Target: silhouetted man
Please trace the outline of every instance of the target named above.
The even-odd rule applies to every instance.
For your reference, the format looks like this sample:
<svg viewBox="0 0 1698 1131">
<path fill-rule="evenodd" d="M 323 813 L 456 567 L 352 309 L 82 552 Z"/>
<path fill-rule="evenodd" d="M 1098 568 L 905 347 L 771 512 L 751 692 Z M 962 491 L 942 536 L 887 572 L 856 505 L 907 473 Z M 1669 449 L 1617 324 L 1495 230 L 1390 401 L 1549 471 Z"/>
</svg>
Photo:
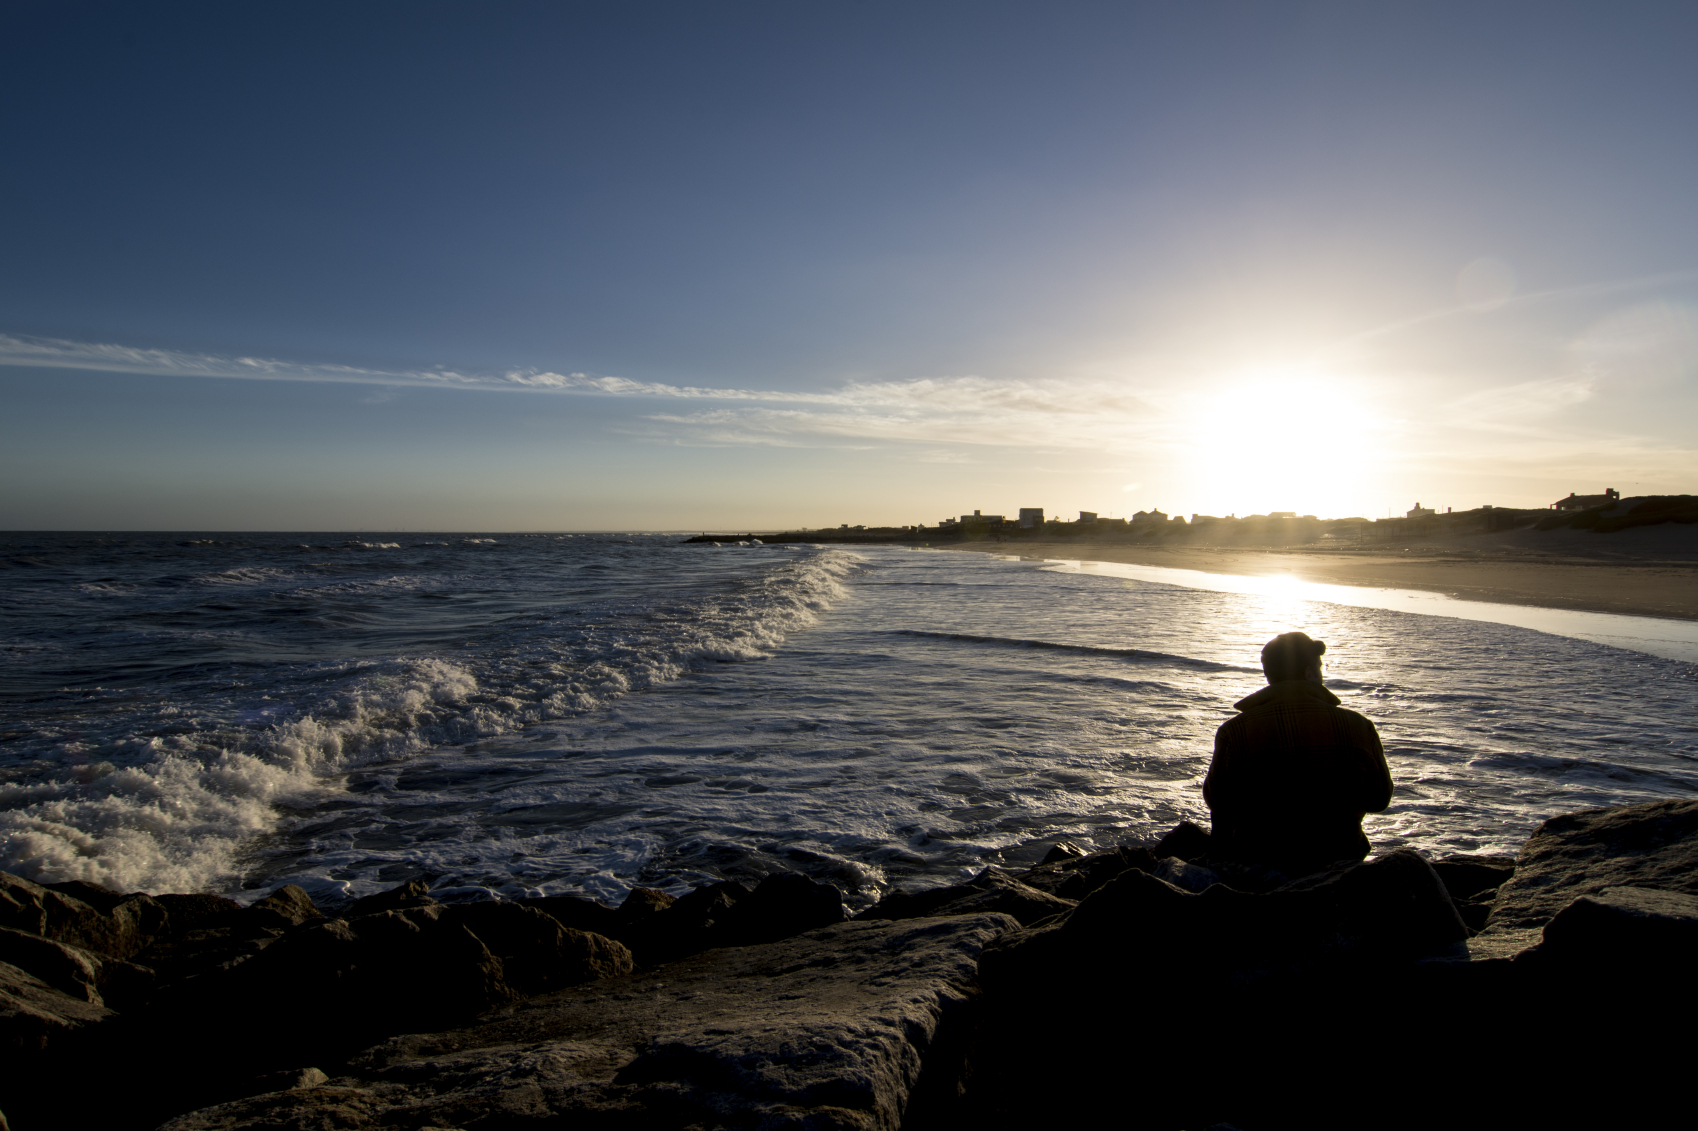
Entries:
<svg viewBox="0 0 1698 1131">
<path fill-rule="evenodd" d="M 1234 704 L 1241 713 L 1217 729 L 1214 756 L 1202 790 L 1213 820 L 1209 859 L 1264 866 L 1295 878 L 1344 859 L 1362 860 L 1371 848 L 1360 827 L 1364 814 L 1386 809 L 1394 789 L 1377 731 L 1368 718 L 1339 706 L 1340 700 L 1322 685 L 1322 660 L 1326 645 L 1298 631 L 1277 636 L 1262 650 L 1262 664 L 1269 686 Z"/>
</svg>

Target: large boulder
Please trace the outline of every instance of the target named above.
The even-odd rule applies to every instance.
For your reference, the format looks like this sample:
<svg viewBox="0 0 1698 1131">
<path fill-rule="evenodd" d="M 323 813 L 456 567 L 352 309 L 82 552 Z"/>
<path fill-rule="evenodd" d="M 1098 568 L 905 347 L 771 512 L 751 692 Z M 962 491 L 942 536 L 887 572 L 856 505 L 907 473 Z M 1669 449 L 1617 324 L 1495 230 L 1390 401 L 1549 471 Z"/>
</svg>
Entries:
<svg viewBox="0 0 1698 1131">
<path fill-rule="evenodd" d="M 1518 856 L 1513 876 L 1499 888 L 1483 931 L 1469 945 L 1476 957 L 1507 957 L 1541 942 L 1543 927 L 1575 899 L 1615 887 L 1643 887 L 1698 896 L 1698 801 L 1665 801 L 1632 806 L 1589 810 L 1559 816 L 1546 821 L 1525 844 Z"/>
<path fill-rule="evenodd" d="M 297 885 L 289 884 L 280 887 L 264 898 L 257 901 L 247 909 L 246 918 L 261 925 L 283 929 L 298 926 L 310 920 L 322 918 L 322 914 L 305 890 Z"/>
<path fill-rule="evenodd" d="M 167 1131 L 230 1131 L 285 1126 L 357 1126 L 378 1131 L 435 1127 L 567 1125 L 577 1128 L 691 1127 L 808 1128 L 820 1131 L 896 1131 L 928 1088 L 950 1095 L 960 1079 L 962 1041 L 971 1024 L 975 962 L 988 941 L 1017 925 L 1005 915 L 840 924 L 774 943 L 709 951 L 655 971 L 534 998 L 481 1025 L 454 1031 L 394 1038 L 351 1060 L 351 1071 L 322 1085 L 265 1094 L 181 1115 L 164 1125 Z"/>
<path fill-rule="evenodd" d="M 0 960 L 0 1051 L 6 1056 L 9 1073 L 20 1072 L 25 1064 L 86 1026 L 105 1020 L 113 1012 L 100 1004 L 61 991 L 29 972 Z M 7 1106 L 13 1107 L 15 1096 L 8 1087 Z M 13 1077 L 12 1088 L 17 1086 L 17 1078 Z"/>
<path fill-rule="evenodd" d="M 1128 869 L 1063 915 L 998 939 L 980 962 L 988 1009 L 975 1054 L 975 1080 L 964 1125 L 1011 1127 L 1078 1122 L 1125 1102 L 1127 1073 L 1144 1065 L 1160 1072 L 1159 1082 L 1138 1091 L 1139 1124 L 1156 1128 L 1206 1126 L 1226 1118 L 1237 1102 L 1303 1077 L 1310 1057 L 1331 1055 L 1362 1009 L 1393 996 L 1388 988 L 1426 959 L 1461 960 L 1468 932 L 1429 862 L 1410 850 L 1366 862 L 1342 864 L 1260 895 L 1217 883 L 1194 893 L 1140 869 Z"/>
<path fill-rule="evenodd" d="M 215 895 L 214 894 L 163 894 L 152 897 L 168 912 L 171 935 L 229 925 L 233 922 L 229 917 L 244 911 L 243 905 L 234 900 Z"/>
<path fill-rule="evenodd" d="M 169 916 L 163 904 L 145 894 L 121 896 L 110 902 L 107 897 L 117 895 L 87 884 L 60 885 L 95 896 L 107 909 L 102 911 L 78 898 L 7 873 L 0 873 L 0 925 L 119 959 L 129 959 L 169 930 Z"/>
<path fill-rule="evenodd" d="M 1698 955 L 1698 897 L 1679 892 L 1636 887 L 1610 887 L 1575 899 L 1543 927 L 1541 952 L 1544 957 L 1593 964 L 1597 971 L 1611 978 L 1623 965 L 1655 966 L 1675 973 L 1683 980 L 1691 980 L 1688 968 L 1694 955 Z"/>
</svg>

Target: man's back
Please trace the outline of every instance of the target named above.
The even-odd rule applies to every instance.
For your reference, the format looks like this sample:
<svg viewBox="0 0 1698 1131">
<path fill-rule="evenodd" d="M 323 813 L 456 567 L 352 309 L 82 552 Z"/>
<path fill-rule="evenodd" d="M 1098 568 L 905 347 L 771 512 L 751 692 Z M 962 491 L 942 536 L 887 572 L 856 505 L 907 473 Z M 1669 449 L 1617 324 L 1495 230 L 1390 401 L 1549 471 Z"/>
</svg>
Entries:
<svg viewBox="0 0 1698 1131">
<path fill-rule="evenodd" d="M 1294 875 L 1340 859 L 1363 858 L 1370 848 L 1359 826 L 1364 813 L 1381 811 L 1390 803 L 1392 784 L 1377 731 L 1367 718 L 1339 706 L 1339 700 L 1321 684 L 1305 678 L 1277 681 L 1235 705 L 1242 712 L 1217 730 L 1214 758 L 1202 791 L 1214 817 L 1211 857 L 1263 864 Z"/>
</svg>

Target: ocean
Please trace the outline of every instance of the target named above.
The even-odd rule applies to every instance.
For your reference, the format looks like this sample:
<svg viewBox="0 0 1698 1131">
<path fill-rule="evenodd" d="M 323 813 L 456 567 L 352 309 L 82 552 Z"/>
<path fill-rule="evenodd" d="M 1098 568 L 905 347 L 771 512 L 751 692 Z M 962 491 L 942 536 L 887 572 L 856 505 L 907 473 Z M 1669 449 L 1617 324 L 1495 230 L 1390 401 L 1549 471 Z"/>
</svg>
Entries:
<svg viewBox="0 0 1698 1131">
<path fill-rule="evenodd" d="M 422 876 L 447 900 L 577 893 L 616 903 L 635 884 L 679 891 L 699 882 L 795 870 L 835 883 L 859 906 L 892 887 L 950 883 L 992 864 L 1030 864 L 1059 839 L 1100 847 L 1208 817 L 1199 793 L 1214 730 L 1259 685 L 1260 644 L 1293 628 L 1328 640 L 1328 687 L 1379 726 L 1398 788 L 1391 808 L 1365 824 L 1377 850 L 1409 845 L 1433 853 L 1512 853 L 1540 821 L 1561 811 L 1698 794 L 1698 664 L 1513 624 L 1325 601 L 1293 588 L 1234 592 L 1038 560 L 904 548 L 685 544 L 677 534 L 13 534 L 0 535 L 0 869 L 45 882 L 80 878 L 127 891 L 213 891 L 248 900 L 291 881 L 328 906 Z"/>
</svg>

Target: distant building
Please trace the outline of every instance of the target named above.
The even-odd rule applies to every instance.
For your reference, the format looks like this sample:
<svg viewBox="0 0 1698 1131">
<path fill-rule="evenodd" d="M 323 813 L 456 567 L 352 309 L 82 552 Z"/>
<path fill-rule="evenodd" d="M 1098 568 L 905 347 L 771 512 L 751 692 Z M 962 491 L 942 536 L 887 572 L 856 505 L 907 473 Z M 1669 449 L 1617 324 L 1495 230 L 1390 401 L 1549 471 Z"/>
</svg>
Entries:
<svg viewBox="0 0 1698 1131">
<path fill-rule="evenodd" d="M 1582 510 L 1609 504 L 1620 500 L 1620 492 L 1613 488 L 1607 488 L 1603 494 L 1582 496 L 1572 493 L 1566 498 L 1551 504 L 1551 508 L 1559 511 Z"/>
<path fill-rule="evenodd" d="M 1269 512 L 1268 517 L 1271 519 L 1295 519 L 1297 516 L 1295 511 L 1276 511 L 1274 512 Z"/>
<path fill-rule="evenodd" d="M 1098 512 L 1080 511 L 1078 521 L 1081 524 L 1095 524 L 1098 519 Z"/>
<path fill-rule="evenodd" d="M 1418 519 L 1432 517 L 1436 516 L 1436 509 L 1430 508 L 1425 508 L 1417 501 L 1414 508 L 1406 512 L 1406 519 Z"/>
<path fill-rule="evenodd" d="M 1148 522 L 1166 522 L 1169 516 L 1165 513 L 1153 508 L 1149 511 L 1139 511 L 1134 515 L 1132 520 L 1134 524 L 1140 524 Z"/>
<path fill-rule="evenodd" d="M 976 509 L 972 515 L 962 515 L 959 522 L 964 525 L 1001 525 L 1006 521 L 1003 515 L 984 515 Z"/>
<path fill-rule="evenodd" d="M 1018 526 L 1028 529 L 1042 526 L 1045 520 L 1043 508 L 1020 508 L 1018 518 Z"/>
</svg>

